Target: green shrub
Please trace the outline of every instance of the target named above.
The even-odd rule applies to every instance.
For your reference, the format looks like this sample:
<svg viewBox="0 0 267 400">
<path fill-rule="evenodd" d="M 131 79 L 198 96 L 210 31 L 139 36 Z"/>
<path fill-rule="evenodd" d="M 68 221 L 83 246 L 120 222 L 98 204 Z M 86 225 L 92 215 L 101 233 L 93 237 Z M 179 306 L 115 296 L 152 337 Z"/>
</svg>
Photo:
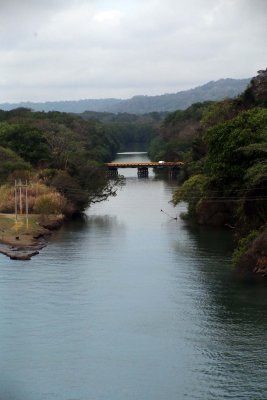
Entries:
<svg viewBox="0 0 267 400">
<path fill-rule="evenodd" d="M 35 203 L 34 208 L 34 212 L 38 214 L 45 215 L 57 214 L 61 214 L 63 209 L 62 198 L 58 193 L 49 193 L 45 194 L 41 195 L 43 196 L 38 197 Z"/>
<path fill-rule="evenodd" d="M 257 237 L 259 232 L 255 230 L 253 230 L 245 237 L 239 240 L 238 246 L 235 250 L 232 257 L 232 262 L 234 266 L 237 266 L 242 257 L 246 252 L 251 244 L 256 238 Z"/>
<path fill-rule="evenodd" d="M 200 174 L 199 175 L 195 175 L 191 177 L 187 180 L 175 191 L 173 195 L 172 201 L 176 206 L 180 202 L 184 201 L 188 203 L 188 217 L 191 218 L 196 216 L 197 207 L 200 201 L 204 196 L 209 179 L 205 176 Z"/>
</svg>

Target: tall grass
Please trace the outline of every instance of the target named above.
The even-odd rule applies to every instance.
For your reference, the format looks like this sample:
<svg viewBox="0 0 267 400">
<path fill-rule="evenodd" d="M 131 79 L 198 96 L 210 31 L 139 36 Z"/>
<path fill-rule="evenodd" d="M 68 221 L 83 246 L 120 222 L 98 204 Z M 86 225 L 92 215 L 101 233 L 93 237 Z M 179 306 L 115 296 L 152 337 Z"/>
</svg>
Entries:
<svg viewBox="0 0 267 400">
<path fill-rule="evenodd" d="M 42 183 L 38 182 L 34 182 L 28 185 L 28 207 L 29 213 L 46 214 L 66 214 L 70 212 L 71 205 L 67 201 L 65 197 L 52 188 L 47 186 Z M 15 201 L 15 195 L 14 186 L 8 184 L 0 186 L 0 212 L 5 213 L 14 213 Z M 22 191 L 22 201 L 23 213 L 25 213 L 25 202 L 26 198 L 25 189 L 23 186 Z M 18 212 L 19 210 L 19 197 L 18 199 Z"/>
</svg>

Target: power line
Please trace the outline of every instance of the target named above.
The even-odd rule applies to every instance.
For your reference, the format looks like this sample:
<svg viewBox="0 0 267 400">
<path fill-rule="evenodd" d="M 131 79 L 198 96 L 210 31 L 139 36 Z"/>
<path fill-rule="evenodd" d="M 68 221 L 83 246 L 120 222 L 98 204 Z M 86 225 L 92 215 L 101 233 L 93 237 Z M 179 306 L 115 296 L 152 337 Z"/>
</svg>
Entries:
<svg viewBox="0 0 267 400">
<path fill-rule="evenodd" d="M 253 198 L 243 198 L 245 197 L 239 198 L 228 198 L 224 199 L 218 198 L 207 198 L 201 197 L 203 198 L 195 197 L 191 197 L 186 199 L 182 199 L 178 201 L 180 202 L 186 202 L 190 200 L 191 199 L 197 199 L 208 202 L 233 202 L 246 201 L 244 202 L 251 201 L 262 201 L 267 200 L 267 196 L 263 197 Z"/>
<path fill-rule="evenodd" d="M 186 196 L 182 199 L 180 201 L 200 200 L 212 202 L 223 202 L 246 201 L 263 201 L 267 199 L 267 196 L 260 195 L 256 196 L 250 196 L 246 197 L 246 193 L 257 190 L 261 190 L 266 191 L 266 188 L 262 188 L 242 189 L 237 189 L 231 190 L 232 195 L 224 195 L 220 196 L 215 194 L 221 191 L 209 191 L 207 195 L 197 196 L 195 194 L 195 190 L 191 190 L 187 191 Z M 22 214 L 22 187 L 26 187 L 27 195 L 26 197 L 28 202 L 28 191 L 29 185 L 26 180 L 26 185 L 22 185 L 21 178 L 18 183 L 15 179 L 15 215 L 17 219 L 18 207 L 17 208 L 18 197 L 18 188 L 19 190 L 19 196 L 20 214 Z M 89 194 L 93 193 L 89 190 L 81 188 L 70 188 L 58 189 L 52 186 L 51 186 L 54 190 L 62 194 L 76 194 L 80 193 Z M 244 193 L 244 196 L 235 196 L 234 193 Z M 192 195 L 189 194 L 192 193 Z"/>
</svg>

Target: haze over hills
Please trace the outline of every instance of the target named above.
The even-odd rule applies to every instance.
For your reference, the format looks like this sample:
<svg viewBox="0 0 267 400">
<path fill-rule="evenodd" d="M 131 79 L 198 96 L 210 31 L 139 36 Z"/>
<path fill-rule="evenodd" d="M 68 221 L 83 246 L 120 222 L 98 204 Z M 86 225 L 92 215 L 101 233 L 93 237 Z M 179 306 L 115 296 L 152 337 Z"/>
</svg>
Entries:
<svg viewBox="0 0 267 400">
<path fill-rule="evenodd" d="M 73 101 L 61 101 L 35 102 L 5 103 L 0 104 L 0 109 L 7 111 L 19 107 L 26 107 L 36 111 L 54 111 L 80 113 L 87 111 L 119 113 L 125 112 L 135 114 L 142 114 L 156 111 L 160 112 L 165 111 L 173 111 L 179 109 L 185 109 L 194 103 L 211 100 L 215 101 L 234 97 L 241 93 L 246 88 L 250 81 L 250 78 L 246 79 L 234 79 L 228 78 L 215 81 L 211 81 L 201 86 L 191 89 L 171 94 L 167 94 L 152 96 L 139 95 L 126 100 L 113 98 L 101 99 L 88 99 Z"/>
</svg>

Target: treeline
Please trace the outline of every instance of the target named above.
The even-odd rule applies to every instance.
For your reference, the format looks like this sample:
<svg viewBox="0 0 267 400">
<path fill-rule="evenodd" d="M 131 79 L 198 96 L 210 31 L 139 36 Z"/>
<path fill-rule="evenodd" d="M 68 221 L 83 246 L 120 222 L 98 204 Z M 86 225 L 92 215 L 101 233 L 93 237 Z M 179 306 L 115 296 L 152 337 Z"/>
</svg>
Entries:
<svg viewBox="0 0 267 400">
<path fill-rule="evenodd" d="M 108 135 L 116 139 L 117 143 L 119 143 L 119 150 L 122 151 L 129 148 L 134 144 L 138 144 L 140 149 L 147 149 L 153 138 L 159 134 L 159 128 L 167 113 L 153 112 L 146 114 L 139 115 L 126 113 L 120 113 L 116 114 L 105 112 L 99 112 L 87 111 L 79 115 L 85 120 L 92 120 L 101 122 L 103 124 Z"/>
<path fill-rule="evenodd" d="M 13 212 L 14 207 L 13 192 L 14 180 L 21 178 L 31 183 L 30 191 L 36 193 L 32 196 L 33 200 L 30 206 L 30 211 L 38 213 L 44 212 L 49 213 L 61 212 L 65 214 L 71 214 L 82 211 L 91 203 L 106 199 L 110 195 L 115 195 L 116 182 L 112 182 L 107 179 L 104 163 L 112 159 L 120 146 L 118 139 L 104 128 L 103 124 L 95 120 L 86 121 L 79 117 L 64 113 L 56 112 L 33 112 L 28 109 L 20 108 L 9 111 L 0 111 L 0 182 L 1 188 L 0 211 L 5 212 Z"/>
<path fill-rule="evenodd" d="M 162 160 L 173 161 L 179 161 L 177 160 L 185 161 L 187 157 L 187 153 L 190 152 L 193 143 L 196 139 L 196 133 L 199 129 L 201 120 L 206 112 L 213 103 L 210 100 L 209 102 L 197 103 L 194 104 L 184 111 L 180 110 L 168 114 L 163 121 L 160 129 L 158 133 L 151 141 L 149 145 L 149 154 L 150 158 L 156 161 Z"/>
<path fill-rule="evenodd" d="M 212 103 L 208 102 L 195 104 L 184 111 L 177 111 L 168 115 L 165 119 L 161 129 L 160 135 L 151 142 L 150 155 L 155 159 L 182 160 L 186 161 L 183 173 L 184 182 L 175 192 L 173 198 L 174 205 L 183 200 L 188 203 L 188 212 L 185 218 L 192 219 L 201 224 L 217 226 L 227 226 L 235 230 L 239 242 L 234 257 L 234 263 L 241 268 L 267 276 L 267 232 L 266 228 L 267 214 L 267 70 L 259 72 L 244 92 L 236 98 Z"/>
</svg>

